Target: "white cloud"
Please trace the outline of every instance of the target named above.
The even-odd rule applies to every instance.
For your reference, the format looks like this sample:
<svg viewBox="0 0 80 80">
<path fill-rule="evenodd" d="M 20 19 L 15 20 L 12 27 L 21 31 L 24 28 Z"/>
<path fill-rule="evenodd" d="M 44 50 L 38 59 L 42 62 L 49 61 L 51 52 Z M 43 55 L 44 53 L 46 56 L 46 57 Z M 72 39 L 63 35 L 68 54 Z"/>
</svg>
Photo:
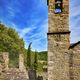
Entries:
<svg viewBox="0 0 80 80">
<path fill-rule="evenodd" d="M 41 25 L 37 27 L 36 25 L 38 32 L 34 33 L 32 34 L 34 35 L 30 35 L 27 40 L 29 40 L 29 43 L 32 42 L 32 50 L 36 50 L 35 49 L 39 51 L 43 50 L 47 50 L 47 38 L 48 24 L 48 19 L 45 19 L 41 24 Z M 28 44 L 27 42 L 25 47 L 27 48 Z M 38 27 L 39 27 L 39 28 L 38 29 Z"/>
<path fill-rule="evenodd" d="M 30 38 L 35 38 L 35 37 L 39 38 L 42 37 L 46 38 L 47 34 L 46 36 L 48 29 L 48 19 L 46 19 L 42 22 L 44 23 L 41 23 L 40 27 L 39 25 L 39 29 L 36 25 L 38 32 L 30 36 Z"/>
<path fill-rule="evenodd" d="M 19 34 L 21 38 L 24 38 L 26 34 L 27 34 L 34 30 L 36 27 L 31 27 L 29 28 L 25 28 L 21 30 L 19 30 Z"/>
<path fill-rule="evenodd" d="M 71 39 L 71 43 L 74 43 L 80 40 L 80 9 L 79 11 L 80 7 L 80 4 L 79 6 L 80 2 L 80 1 L 72 0 L 70 0 L 70 24 L 71 36 L 70 34 Z"/>
<path fill-rule="evenodd" d="M 41 5 L 43 6 L 47 6 L 47 0 L 38 0 Z"/>
<path fill-rule="evenodd" d="M 15 16 L 15 12 L 13 8 L 11 6 L 7 6 L 8 15 L 10 16 L 7 16 L 11 18 Z"/>
</svg>

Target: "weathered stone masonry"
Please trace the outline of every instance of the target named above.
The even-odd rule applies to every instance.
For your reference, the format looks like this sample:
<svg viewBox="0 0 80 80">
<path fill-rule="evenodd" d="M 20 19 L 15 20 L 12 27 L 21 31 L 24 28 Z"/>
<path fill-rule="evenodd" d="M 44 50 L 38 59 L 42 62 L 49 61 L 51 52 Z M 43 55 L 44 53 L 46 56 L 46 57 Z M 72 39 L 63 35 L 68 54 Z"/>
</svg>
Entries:
<svg viewBox="0 0 80 80">
<path fill-rule="evenodd" d="M 9 54 L 6 52 L 0 52 L 0 80 L 28 80 L 28 75 L 24 65 L 24 59 L 23 54 L 20 54 L 19 57 L 19 68 L 10 68 L 8 67 L 9 61 L 9 56 L 8 58 Z"/>
<path fill-rule="evenodd" d="M 48 0 L 49 4 L 48 2 L 48 21 L 49 19 L 48 24 L 49 24 L 48 31 L 48 80 L 80 80 L 80 49 L 79 51 L 80 47 L 80 42 L 76 43 L 71 45 L 70 42 L 70 38 L 69 23 L 69 0 Z M 59 3 L 59 1 L 62 1 L 62 12 L 60 13 L 55 13 L 55 4 Z"/>
</svg>

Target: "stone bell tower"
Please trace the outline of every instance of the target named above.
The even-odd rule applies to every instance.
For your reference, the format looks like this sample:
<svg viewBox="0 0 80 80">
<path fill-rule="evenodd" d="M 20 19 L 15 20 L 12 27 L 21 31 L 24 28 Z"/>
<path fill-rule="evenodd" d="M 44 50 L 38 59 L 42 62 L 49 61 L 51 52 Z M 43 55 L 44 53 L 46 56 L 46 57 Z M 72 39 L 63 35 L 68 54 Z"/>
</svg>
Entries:
<svg viewBox="0 0 80 80">
<path fill-rule="evenodd" d="M 48 21 L 49 19 L 48 24 L 49 24 L 48 31 L 48 80 L 70 80 L 69 77 L 69 60 L 68 53 L 68 49 L 70 45 L 70 41 L 69 40 L 70 36 L 69 25 L 69 0 L 48 0 Z"/>
</svg>

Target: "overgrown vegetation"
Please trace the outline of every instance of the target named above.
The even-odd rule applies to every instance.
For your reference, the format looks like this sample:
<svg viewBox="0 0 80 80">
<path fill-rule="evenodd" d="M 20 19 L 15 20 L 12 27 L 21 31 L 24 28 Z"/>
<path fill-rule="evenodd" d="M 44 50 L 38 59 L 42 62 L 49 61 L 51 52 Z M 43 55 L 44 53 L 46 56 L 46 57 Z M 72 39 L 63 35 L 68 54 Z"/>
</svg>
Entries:
<svg viewBox="0 0 80 80">
<path fill-rule="evenodd" d="M 20 38 L 18 34 L 14 29 L 6 27 L 5 26 L 4 24 L 0 24 L 0 52 L 9 52 L 10 53 L 9 56 L 10 57 L 9 64 L 10 62 L 9 67 L 18 67 L 18 61 L 19 59 L 18 60 L 19 56 L 17 56 L 21 53 L 25 53 L 24 44 L 24 43 L 23 39 Z M 16 56 L 16 57 L 15 58 L 15 56 Z"/>
<path fill-rule="evenodd" d="M 18 34 L 14 29 L 6 27 L 5 26 L 4 24 L 0 24 L 0 52 L 9 52 L 9 59 L 10 57 L 9 63 L 9 67 L 20 67 L 18 66 L 19 62 L 19 54 L 24 54 L 25 62 L 26 69 L 30 68 L 31 67 L 32 67 L 38 71 L 40 72 L 41 71 L 42 73 L 43 69 L 43 66 L 46 65 L 47 65 L 47 51 L 37 52 L 39 51 L 31 51 L 31 44 L 33 43 L 30 43 L 28 49 L 25 49 L 24 47 L 24 43 L 23 39 L 20 38 Z"/>
<path fill-rule="evenodd" d="M 31 57 L 31 68 L 35 68 L 34 69 L 38 71 L 36 72 L 43 72 L 43 67 L 46 66 L 47 66 L 47 51 L 38 52 L 36 51 L 31 51 L 30 55 Z"/>
</svg>

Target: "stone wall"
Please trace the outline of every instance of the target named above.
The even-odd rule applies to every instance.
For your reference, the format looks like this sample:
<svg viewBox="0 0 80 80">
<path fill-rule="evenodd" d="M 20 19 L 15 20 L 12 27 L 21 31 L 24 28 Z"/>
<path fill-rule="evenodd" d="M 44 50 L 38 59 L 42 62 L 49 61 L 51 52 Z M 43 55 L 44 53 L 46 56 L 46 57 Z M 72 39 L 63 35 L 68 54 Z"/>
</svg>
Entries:
<svg viewBox="0 0 80 80">
<path fill-rule="evenodd" d="M 21 71 L 25 71 L 26 69 L 24 65 L 24 58 L 23 54 L 20 54 L 19 57 L 19 68 Z"/>
<path fill-rule="evenodd" d="M 57 13 L 56 15 L 55 10 L 55 0 L 49 0 L 48 11 L 48 21 L 49 19 L 48 24 L 49 24 L 48 31 L 48 80 L 70 80 L 69 73 L 69 53 L 68 49 L 70 45 L 70 40 L 68 39 L 70 39 L 69 24 L 69 0 L 61 0 L 63 1 L 62 4 L 62 11 L 61 13 Z"/>
<path fill-rule="evenodd" d="M 63 79 L 68 80 L 69 80 L 69 55 L 68 50 L 64 48 L 63 50 L 61 47 L 58 47 L 60 46 L 55 43 L 51 41 L 49 41 L 48 44 L 48 80 L 65 80 Z"/>
<path fill-rule="evenodd" d="M 60 36 L 59 37 L 57 36 L 58 34 L 50 34 L 52 35 L 48 35 L 48 80 L 65 80 L 63 79 L 68 80 L 69 80 L 69 53 L 68 49 L 70 45 L 69 42 L 69 34 L 59 34 Z"/>
<path fill-rule="evenodd" d="M 55 14 L 55 0 L 49 0 L 48 9 L 48 18 L 49 22 L 48 20 L 49 25 L 48 30 L 48 80 L 80 80 L 80 42 L 76 44 L 79 44 L 75 46 L 71 48 L 69 47 L 71 47 L 70 43 L 70 39 L 69 24 L 69 0 L 62 0 L 63 2 L 62 12 L 58 14 Z"/>
<path fill-rule="evenodd" d="M 3 79 L 6 80 L 28 80 L 28 78 L 27 74 L 28 76 L 27 72 L 21 71 L 20 69 L 12 68 L 13 69 L 9 69 L 4 72 L 6 73 L 3 73 L 3 77 L 4 75 Z"/>
<path fill-rule="evenodd" d="M 49 0 L 48 11 L 48 18 L 49 22 L 47 23 L 49 23 L 48 32 L 52 33 L 55 32 L 64 32 L 69 31 L 69 0 L 62 0 L 63 2 L 62 11 L 63 12 L 59 14 L 55 14 L 55 0 Z"/>
<path fill-rule="evenodd" d="M 8 69 L 9 60 L 9 56 L 8 52 L 4 52 L 2 53 L 3 55 L 4 62 L 5 66 L 5 69 Z"/>
<path fill-rule="evenodd" d="M 4 68 L 4 62 L 2 53 L 0 53 L 0 77 L 2 74 L 2 72 Z M 0 78 L 0 80 L 1 80 L 1 79 Z"/>
<path fill-rule="evenodd" d="M 70 59 L 70 76 L 71 80 L 80 80 L 80 44 L 78 44 L 78 45 L 71 49 L 70 50 L 70 56 L 71 54 Z"/>
<path fill-rule="evenodd" d="M 8 58 L 9 54 L 6 52 L 1 52 L 0 55 L 0 80 L 28 80 L 28 71 L 27 73 L 26 69 L 24 65 L 24 61 L 23 54 L 20 54 L 19 57 L 19 68 L 10 68 L 8 67 L 9 61 L 9 56 Z M 2 64 L 1 62 L 2 60 Z"/>
<path fill-rule="evenodd" d="M 24 65 L 24 58 L 23 54 L 19 54 L 19 68 L 10 68 L 8 67 L 9 61 L 9 53 L 5 52 L 1 52 L 0 55 L 0 80 L 45 80 L 47 79 L 43 79 L 43 78 L 45 74 L 43 75 L 41 76 L 43 77 L 38 77 L 37 79 L 36 71 L 34 70 L 30 70 L 26 71 L 26 69 Z"/>
</svg>

